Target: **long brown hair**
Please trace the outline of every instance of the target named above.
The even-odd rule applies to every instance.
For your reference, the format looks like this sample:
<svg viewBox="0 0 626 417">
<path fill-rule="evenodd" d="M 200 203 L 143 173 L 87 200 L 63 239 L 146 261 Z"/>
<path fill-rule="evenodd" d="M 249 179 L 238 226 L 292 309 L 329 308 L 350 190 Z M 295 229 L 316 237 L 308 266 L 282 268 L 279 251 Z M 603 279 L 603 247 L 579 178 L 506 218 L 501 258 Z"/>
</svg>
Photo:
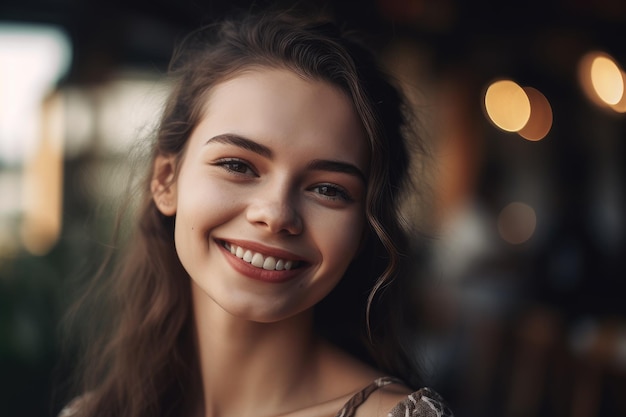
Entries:
<svg viewBox="0 0 626 417">
<path fill-rule="evenodd" d="M 411 380 L 410 356 L 401 345 L 397 313 L 401 265 L 409 247 L 399 210 L 409 166 L 409 155 L 405 138 L 408 128 L 404 103 L 401 96 L 379 69 L 371 53 L 332 23 L 315 19 L 303 19 L 283 14 L 272 14 L 225 21 L 200 29 L 187 37 L 172 59 L 169 72 L 173 86 L 158 128 L 152 150 L 152 161 L 158 155 L 182 156 L 189 136 L 200 120 L 207 95 L 214 86 L 250 67 L 286 68 L 308 79 L 322 80 L 338 87 L 352 100 L 368 138 L 371 157 L 366 200 L 366 216 L 369 233 L 363 248 L 335 290 L 315 308 L 317 330 L 348 351 L 392 374 Z M 177 416 L 185 414 L 198 398 L 199 374 L 194 346 L 189 277 L 178 260 L 174 246 L 174 219 L 162 215 L 153 203 L 149 184 L 154 172 L 149 172 L 141 186 L 136 226 L 113 267 L 102 273 L 108 293 L 107 315 L 116 315 L 95 328 L 98 338 L 89 340 L 91 348 L 84 366 L 81 390 L 88 393 L 79 413 L 89 416 Z"/>
</svg>

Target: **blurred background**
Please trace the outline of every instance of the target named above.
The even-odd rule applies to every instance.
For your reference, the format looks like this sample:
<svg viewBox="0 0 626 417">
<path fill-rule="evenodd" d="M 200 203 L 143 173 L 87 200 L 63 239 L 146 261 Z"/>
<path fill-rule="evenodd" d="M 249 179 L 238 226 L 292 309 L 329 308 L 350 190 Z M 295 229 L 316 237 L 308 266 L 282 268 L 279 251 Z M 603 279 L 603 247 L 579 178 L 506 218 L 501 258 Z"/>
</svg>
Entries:
<svg viewBox="0 0 626 417">
<path fill-rule="evenodd" d="M 430 238 L 415 237 L 420 249 L 416 255 L 416 354 L 422 361 L 425 382 L 442 393 L 458 416 L 626 416 L 626 244 L 625 240 L 626 42 L 626 2 L 622 0 L 533 0 L 504 2 L 449 0 L 312 0 L 299 2 L 300 6 L 319 8 L 363 32 L 391 72 L 406 89 L 420 121 L 421 133 L 433 150 L 433 211 L 408 210 L 414 221 L 427 224 Z M 53 416 L 60 410 L 64 387 L 61 383 L 73 364 L 59 361 L 61 317 L 74 296 L 76 285 L 95 271 L 109 241 L 116 200 L 125 189 L 137 144 L 149 138 L 168 88 L 163 77 L 173 46 L 190 30 L 237 9 L 260 9 L 268 2 L 221 0 L 3 0 L 0 4 L 0 416 Z"/>
</svg>

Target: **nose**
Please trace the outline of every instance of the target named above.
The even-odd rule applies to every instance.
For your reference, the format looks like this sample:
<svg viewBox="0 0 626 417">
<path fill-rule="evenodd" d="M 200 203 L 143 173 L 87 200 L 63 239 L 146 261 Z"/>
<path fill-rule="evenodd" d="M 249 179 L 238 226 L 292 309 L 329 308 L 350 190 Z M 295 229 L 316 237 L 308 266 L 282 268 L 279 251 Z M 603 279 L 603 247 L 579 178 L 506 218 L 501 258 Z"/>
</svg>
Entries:
<svg viewBox="0 0 626 417">
<path fill-rule="evenodd" d="M 271 233 L 294 235 L 301 234 L 303 227 L 303 221 L 294 203 L 287 192 L 274 189 L 273 191 L 266 188 L 261 196 L 256 196 L 250 204 L 247 210 L 246 215 L 248 221 L 256 226 L 264 228 Z"/>
</svg>

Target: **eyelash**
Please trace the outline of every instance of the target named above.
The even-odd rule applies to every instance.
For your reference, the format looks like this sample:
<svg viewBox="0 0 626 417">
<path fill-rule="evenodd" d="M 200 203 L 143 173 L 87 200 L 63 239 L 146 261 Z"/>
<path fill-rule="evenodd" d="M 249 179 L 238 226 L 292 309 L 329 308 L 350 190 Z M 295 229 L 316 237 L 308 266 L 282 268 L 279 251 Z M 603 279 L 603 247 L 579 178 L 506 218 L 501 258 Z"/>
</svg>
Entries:
<svg viewBox="0 0 626 417">
<path fill-rule="evenodd" d="M 317 193 L 324 198 L 331 200 L 336 200 L 341 199 L 345 201 L 350 202 L 354 201 L 350 194 L 343 188 L 336 185 L 330 184 L 319 184 L 310 188 L 311 191 L 318 190 L 325 188 L 335 193 L 335 195 L 326 195 L 321 192 Z"/>
<path fill-rule="evenodd" d="M 221 167 L 227 171 L 237 175 L 249 175 L 251 174 L 255 176 L 259 176 L 249 163 L 244 160 L 239 159 L 235 158 L 227 158 L 216 161 L 213 165 Z M 233 168 L 236 164 L 237 165 L 246 170 L 243 172 Z M 247 173 L 248 169 L 251 173 Z"/>
</svg>

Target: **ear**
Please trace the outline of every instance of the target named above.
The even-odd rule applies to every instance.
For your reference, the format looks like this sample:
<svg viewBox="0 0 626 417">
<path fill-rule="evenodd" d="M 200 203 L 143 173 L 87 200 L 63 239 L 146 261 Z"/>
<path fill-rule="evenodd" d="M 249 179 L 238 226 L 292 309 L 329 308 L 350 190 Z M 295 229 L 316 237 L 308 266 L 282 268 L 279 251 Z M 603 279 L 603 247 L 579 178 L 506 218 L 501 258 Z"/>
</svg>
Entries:
<svg viewBox="0 0 626 417">
<path fill-rule="evenodd" d="M 174 156 L 158 155 L 154 162 L 153 176 L 151 182 L 151 193 L 156 206 L 161 213 L 166 216 L 172 216 L 176 214 L 177 195 L 176 184 L 174 180 L 176 169 L 175 160 Z"/>
</svg>

